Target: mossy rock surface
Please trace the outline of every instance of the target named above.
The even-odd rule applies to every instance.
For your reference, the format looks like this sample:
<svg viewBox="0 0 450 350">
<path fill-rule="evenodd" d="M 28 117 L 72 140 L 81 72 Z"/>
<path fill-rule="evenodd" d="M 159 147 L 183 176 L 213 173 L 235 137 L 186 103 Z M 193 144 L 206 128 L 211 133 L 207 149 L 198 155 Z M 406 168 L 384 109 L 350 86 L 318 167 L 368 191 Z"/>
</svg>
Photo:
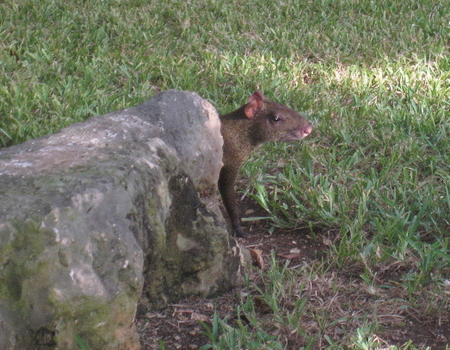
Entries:
<svg viewBox="0 0 450 350">
<path fill-rule="evenodd" d="M 91 118 L 86 122 L 72 125 L 56 134 L 29 141 L 0 151 L 0 310 L 0 349 L 78 349 L 80 340 L 91 349 L 139 349 L 139 342 L 132 325 L 136 312 L 163 307 L 169 302 L 192 294 L 211 295 L 229 289 L 239 281 L 239 249 L 229 236 L 218 208 L 216 185 L 222 158 L 222 141 L 217 113 L 211 105 L 194 93 L 170 90 L 156 96 L 139 106 Z"/>
</svg>

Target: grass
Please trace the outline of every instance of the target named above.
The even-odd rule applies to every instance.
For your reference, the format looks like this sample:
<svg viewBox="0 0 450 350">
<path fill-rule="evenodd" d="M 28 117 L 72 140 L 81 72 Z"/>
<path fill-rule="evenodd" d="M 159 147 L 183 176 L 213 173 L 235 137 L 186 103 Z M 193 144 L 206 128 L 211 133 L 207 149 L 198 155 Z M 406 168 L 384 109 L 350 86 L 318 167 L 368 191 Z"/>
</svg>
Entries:
<svg viewBox="0 0 450 350">
<path fill-rule="evenodd" d="M 195 91 L 215 104 L 221 112 L 228 112 L 244 102 L 254 89 L 259 88 L 269 97 L 309 114 L 315 126 L 314 134 L 302 143 L 269 145 L 248 162 L 243 172 L 244 177 L 250 179 L 248 187 L 243 189 L 267 210 L 273 233 L 279 228 L 320 228 L 322 234 L 312 233 L 319 241 L 325 234 L 332 241 L 328 262 L 336 272 L 356 268 L 360 271 L 358 282 L 376 291 L 396 291 L 402 301 L 390 308 L 407 305 L 431 313 L 448 308 L 450 269 L 449 243 L 450 183 L 449 161 L 450 73 L 450 2 L 321 0 L 313 1 L 179 1 L 107 0 L 103 1 L 7 0 L 0 3 L 0 145 L 7 146 L 50 133 L 91 116 L 138 104 L 160 91 L 172 88 Z M 226 336 L 238 331 L 246 347 L 257 346 L 276 349 L 290 340 L 283 336 L 294 330 L 304 338 L 304 346 L 336 347 L 345 346 L 356 349 L 381 349 L 384 345 L 372 336 L 384 325 L 376 322 L 377 310 L 373 310 L 373 318 L 345 319 L 349 326 L 346 337 L 336 340 L 325 330 L 343 323 L 307 299 L 308 275 L 323 281 L 322 289 L 329 291 L 337 288 L 341 296 L 351 298 L 359 292 L 356 284 L 332 285 L 331 269 L 323 269 L 321 263 L 295 272 L 274 262 L 265 283 L 278 283 L 279 290 L 254 290 L 270 310 L 270 321 L 251 316 L 254 299 L 246 299 L 240 307 L 254 326 L 231 327 L 223 320 L 216 319 L 215 332 L 210 332 L 213 349 L 227 349 Z M 389 288 L 379 287 L 381 273 L 394 267 L 403 273 Z M 283 297 L 294 290 L 298 297 L 286 311 Z M 276 333 L 269 325 L 276 321 L 279 326 Z M 305 329 L 312 324 L 317 324 L 316 331 Z M 403 349 L 414 349 L 413 343 Z"/>
</svg>

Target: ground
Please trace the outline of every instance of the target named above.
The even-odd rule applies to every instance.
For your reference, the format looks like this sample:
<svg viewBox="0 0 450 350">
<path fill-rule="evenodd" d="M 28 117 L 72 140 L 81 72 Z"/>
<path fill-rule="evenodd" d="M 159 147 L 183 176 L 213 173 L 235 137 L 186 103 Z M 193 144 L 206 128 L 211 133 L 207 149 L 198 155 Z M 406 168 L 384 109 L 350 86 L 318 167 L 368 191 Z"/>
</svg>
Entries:
<svg viewBox="0 0 450 350">
<path fill-rule="evenodd" d="M 430 312 L 426 310 L 427 306 L 417 305 L 413 308 L 404 306 L 403 290 L 394 288 L 385 290 L 369 291 L 364 287 L 357 267 L 350 267 L 344 270 L 333 267 L 320 277 L 308 282 L 304 292 L 310 294 L 309 301 L 313 310 L 323 310 L 331 315 L 333 319 L 346 321 L 331 323 L 325 331 L 321 330 L 326 335 L 335 340 L 343 337 L 346 330 L 359 328 L 358 319 L 371 313 L 376 304 L 377 311 L 376 320 L 381 326 L 381 331 L 373 335 L 381 349 L 391 345 L 395 345 L 402 349 L 410 348 L 404 345 L 410 340 L 417 349 L 425 349 L 429 347 L 434 350 L 446 349 L 450 341 L 450 317 L 448 309 L 441 312 Z M 158 349 L 197 349 L 211 341 L 204 335 L 205 329 L 201 322 L 210 325 L 215 310 L 221 319 L 226 319 L 232 324 L 237 318 L 236 307 L 245 295 L 254 292 L 240 288 L 219 297 L 210 299 L 190 298 L 168 306 L 165 310 L 146 314 L 135 321 L 139 333 L 143 350 Z M 290 260 L 292 268 L 319 260 L 326 261 L 328 252 L 331 248 L 332 234 L 324 232 L 315 234 L 313 238 L 305 230 L 279 231 L 271 235 L 267 233 L 266 223 L 259 222 L 245 225 L 250 234 L 245 238 L 239 239 L 240 244 L 248 248 L 260 250 L 266 266 L 273 250 L 280 261 Z M 379 283 L 395 281 L 402 273 L 402 266 L 394 265 L 381 268 L 378 275 Z M 298 349 L 306 344 L 298 334 L 284 336 L 284 347 L 289 350 Z M 304 317 L 305 329 L 313 334 L 319 332 L 318 325 L 314 318 Z M 267 312 L 267 304 L 255 305 L 262 318 Z M 314 347 L 319 349 L 325 347 L 326 343 L 319 340 Z M 257 271 L 250 276 L 253 283 L 258 283 Z M 247 202 L 247 209 L 253 205 Z M 350 308 L 351 316 L 347 315 Z"/>
</svg>

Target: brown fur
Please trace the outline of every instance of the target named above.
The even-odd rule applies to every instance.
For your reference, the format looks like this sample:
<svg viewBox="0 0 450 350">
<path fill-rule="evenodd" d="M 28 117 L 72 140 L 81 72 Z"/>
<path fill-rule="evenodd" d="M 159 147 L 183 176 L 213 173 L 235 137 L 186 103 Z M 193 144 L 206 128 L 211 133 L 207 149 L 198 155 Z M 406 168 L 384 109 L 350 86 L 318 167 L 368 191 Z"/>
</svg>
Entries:
<svg viewBox="0 0 450 350">
<path fill-rule="evenodd" d="M 299 140 L 309 135 L 312 130 L 311 124 L 302 116 L 298 113 L 283 105 L 266 100 L 261 91 L 255 91 L 249 98 L 247 103 L 231 113 L 221 116 L 221 132 L 224 140 L 223 153 L 224 166 L 221 170 L 218 185 L 226 209 L 229 215 L 234 235 L 241 237 L 245 236 L 240 224 L 240 219 L 235 197 L 234 187 L 239 170 L 252 152 L 264 143 L 271 141 L 282 141 L 286 142 Z"/>
</svg>

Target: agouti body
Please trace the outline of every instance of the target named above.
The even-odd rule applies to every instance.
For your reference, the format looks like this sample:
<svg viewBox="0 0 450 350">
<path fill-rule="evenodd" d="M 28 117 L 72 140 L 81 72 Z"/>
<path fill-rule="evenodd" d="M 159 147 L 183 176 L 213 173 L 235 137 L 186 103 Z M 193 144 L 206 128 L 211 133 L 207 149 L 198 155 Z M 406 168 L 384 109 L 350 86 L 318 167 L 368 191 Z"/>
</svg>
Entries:
<svg viewBox="0 0 450 350">
<path fill-rule="evenodd" d="M 218 186 L 226 209 L 229 215 L 234 236 L 242 237 L 246 235 L 241 227 L 239 213 L 236 201 L 234 188 L 238 173 L 240 169 L 251 153 L 261 145 L 270 141 L 279 141 L 288 142 L 302 139 L 310 134 L 312 130 L 311 124 L 302 116 L 298 113 L 283 105 L 266 100 L 263 94 L 259 91 L 255 91 L 248 99 L 248 103 L 231 113 L 221 116 L 221 132 L 224 140 L 223 153 L 223 166 L 220 173 Z"/>
</svg>

